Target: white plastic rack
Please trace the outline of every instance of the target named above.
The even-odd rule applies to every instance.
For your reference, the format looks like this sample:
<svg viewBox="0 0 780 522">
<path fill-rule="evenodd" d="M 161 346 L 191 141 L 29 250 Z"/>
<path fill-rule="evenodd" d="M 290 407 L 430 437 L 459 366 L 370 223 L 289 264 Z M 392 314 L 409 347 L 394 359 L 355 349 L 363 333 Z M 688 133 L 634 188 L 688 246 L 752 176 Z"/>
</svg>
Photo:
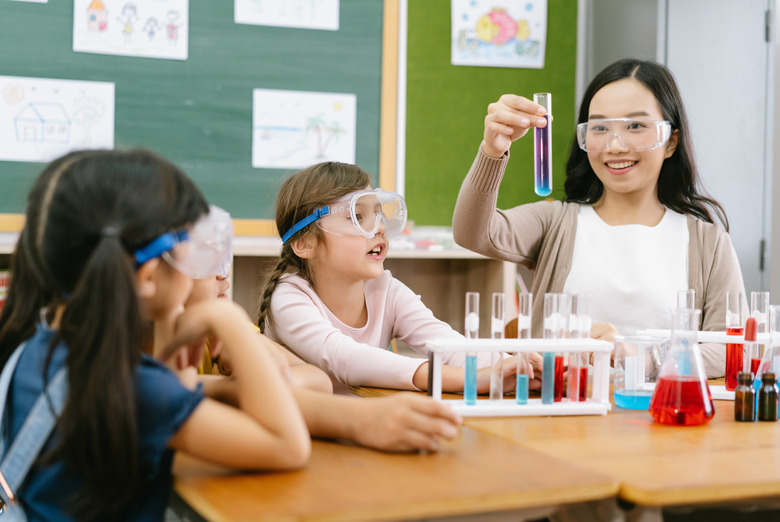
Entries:
<svg viewBox="0 0 780 522">
<path fill-rule="evenodd" d="M 432 373 L 431 380 L 432 397 L 437 400 L 446 402 L 459 414 L 463 416 L 499 417 L 504 416 L 555 416 L 578 415 L 606 415 L 611 408 L 609 397 L 609 384 L 610 354 L 614 345 L 606 341 L 591 339 L 470 339 L 455 340 L 451 339 L 430 339 L 426 344 L 431 349 L 430 364 Z M 529 398 L 526 404 L 517 404 L 514 395 L 506 395 L 501 399 L 478 398 L 475 405 L 467 405 L 463 399 L 442 399 L 442 354 L 454 352 L 489 352 L 497 351 L 515 354 L 522 352 L 549 352 L 560 353 L 593 352 L 592 380 L 591 395 L 584 401 L 570 401 L 566 398 L 559 402 L 544 405 L 539 398 Z"/>
</svg>

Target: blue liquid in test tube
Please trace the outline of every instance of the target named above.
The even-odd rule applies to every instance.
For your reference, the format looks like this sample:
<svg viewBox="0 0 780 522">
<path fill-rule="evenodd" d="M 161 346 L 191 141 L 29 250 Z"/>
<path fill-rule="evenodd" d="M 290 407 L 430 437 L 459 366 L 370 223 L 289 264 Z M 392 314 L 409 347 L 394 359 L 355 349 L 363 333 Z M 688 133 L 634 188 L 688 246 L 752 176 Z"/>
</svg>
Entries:
<svg viewBox="0 0 780 522">
<path fill-rule="evenodd" d="M 467 355 L 466 358 L 465 379 L 464 386 L 464 396 L 465 404 L 470 405 L 475 405 L 477 396 L 476 378 L 477 372 L 477 357 L 474 355 Z"/>
<path fill-rule="evenodd" d="M 552 404 L 554 401 L 554 379 L 555 357 L 555 353 L 551 352 L 544 352 L 543 357 L 542 386 L 541 393 L 541 402 L 544 404 Z"/>
<path fill-rule="evenodd" d="M 551 93 L 536 93 L 534 96 L 534 102 L 546 108 L 547 113 L 544 117 L 547 121 L 547 125 L 543 128 L 534 128 L 534 153 L 535 193 L 542 197 L 550 195 L 552 191 L 552 186 L 551 121 L 550 117 L 551 111 Z"/>
<path fill-rule="evenodd" d="M 516 374 L 516 403 L 522 405 L 527 404 L 528 400 L 529 386 L 529 376 L 525 374 Z"/>
</svg>

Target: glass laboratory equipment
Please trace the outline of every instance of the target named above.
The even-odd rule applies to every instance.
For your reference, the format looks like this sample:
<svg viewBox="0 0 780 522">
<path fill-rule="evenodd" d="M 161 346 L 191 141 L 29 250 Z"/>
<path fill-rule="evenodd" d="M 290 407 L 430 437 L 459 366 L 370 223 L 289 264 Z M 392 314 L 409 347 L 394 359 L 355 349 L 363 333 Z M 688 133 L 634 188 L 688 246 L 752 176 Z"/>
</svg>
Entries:
<svg viewBox="0 0 780 522">
<path fill-rule="evenodd" d="M 503 352 L 495 350 L 490 352 L 491 360 L 490 400 L 501 400 L 503 397 Z M 505 320 L 504 316 L 505 302 L 505 293 L 492 293 L 491 321 L 491 337 L 494 339 L 504 339 L 504 328 Z"/>
<path fill-rule="evenodd" d="M 696 308 L 695 305 L 695 289 L 679 290 L 677 296 L 677 308 L 690 309 Z"/>
<path fill-rule="evenodd" d="M 465 321 L 464 325 L 465 337 L 469 339 L 475 339 L 479 337 L 479 292 L 467 292 L 465 303 Z M 464 400 L 465 404 L 470 405 L 476 404 L 477 392 L 477 357 L 475 352 L 467 352 L 465 359 Z"/>
<path fill-rule="evenodd" d="M 568 303 L 568 295 L 561 293 L 547 293 L 544 297 L 544 311 L 543 334 L 545 339 L 561 339 L 565 337 L 566 333 L 567 318 L 569 314 Z M 543 352 L 542 388 L 541 403 L 548 404 L 561 401 L 563 396 L 563 377 L 564 363 L 562 354 L 553 352 Z"/>
<path fill-rule="evenodd" d="M 764 291 L 756 292 L 751 292 L 751 299 L 750 316 L 756 320 L 757 333 L 766 333 L 768 330 L 768 321 L 769 301 L 770 299 L 769 292 Z M 755 344 L 752 348 L 750 355 L 751 359 L 751 370 L 756 377 L 760 379 L 759 371 L 758 369 L 766 347 L 761 344 Z"/>
<path fill-rule="evenodd" d="M 552 156 L 551 147 L 552 143 L 551 128 L 551 93 L 535 93 L 533 98 L 535 103 L 545 108 L 546 112 L 544 117 L 547 121 L 546 127 L 540 128 L 534 128 L 534 153 L 535 193 L 542 197 L 550 195 L 552 191 Z"/>
<path fill-rule="evenodd" d="M 519 295 L 518 305 L 517 330 L 517 337 L 520 339 L 531 339 L 532 310 L 533 306 L 533 295 L 529 293 Z M 527 404 L 529 391 L 529 381 L 530 377 L 528 352 L 520 351 L 518 355 L 516 379 L 516 404 Z"/>
<path fill-rule="evenodd" d="M 744 332 L 744 325 L 747 318 L 747 305 L 744 293 L 738 293 L 726 292 L 726 335 L 742 336 Z M 743 370 L 743 345 L 739 343 L 726 343 L 726 359 L 725 386 L 727 390 L 734 390 L 737 385 L 737 374 Z"/>
<path fill-rule="evenodd" d="M 735 421 L 744 422 L 751 422 L 756 420 L 756 392 L 753 385 L 753 377 L 751 373 L 740 371 L 737 376 L 738 384 L 735 390 L 734 411 Z"/>
<path fill-rule="evenodd" d="M 616 405 L 621 408 L 647 410 L 649 406 L 666 351 L 666 343 L 665 339 L 648 336 L 616 336 L 614 342 L 614 366 L 613 397 Z"/>
<path fill-rule="evenodd" d="M 780 375 L 780 346 L 774 344 L 770 342 L 765 348 L 758 370 L 758 374 L 754 377 L 760 380 L 760 375 L 766 372 L 772 372 L 776 375 Z M 780 333 L 780 306 L 774 305 L 769 306 L 768 321 L 770 334 Z"/>
<path fill-rule="evenodd" d="M 589 352 L 570 352 L 568 356 L 568 368 L 567 397 L 570 402 L 586 401 L 588 384 L 588 368 Z M 590 309 L 590 296 L 586 294 L 573 294 L 571 298 L 571 306 L 569 320 L 569 339 L 586 339 L 590 337 L 591 322 Z"/>
<path fill-rule="evenodd" d="M 776 381 L 775 374 L 771 372 L 765 372 L 761 378 L 761 386 L 758 393 L 758 421 L 778 421 L 778 412 L 779 400 L 778 387 Z"/>
<path fill-rule="evenodd" d="M 697 341 L 697 333 L 700 322 L 701 311 L 694 309 L 677 309 L 672 312 L 672 326 L 670 348 L 661 368 L 656 386 L 650 402 L 649 410 L 654 420 L 662 424 L 685 426 L 704 424 L 710 421 L 714 415 L 714 407 L 701 355 Z"/>
</svg>

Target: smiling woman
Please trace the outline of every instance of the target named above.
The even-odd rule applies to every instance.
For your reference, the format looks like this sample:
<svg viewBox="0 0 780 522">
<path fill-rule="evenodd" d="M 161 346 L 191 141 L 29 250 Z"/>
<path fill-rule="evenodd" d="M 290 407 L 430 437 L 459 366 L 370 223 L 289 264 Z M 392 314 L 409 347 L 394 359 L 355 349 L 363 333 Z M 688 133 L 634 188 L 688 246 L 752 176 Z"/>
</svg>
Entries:
<svg viewBox="0 0 780 522">
<path fill-rule="evenodd" d="M 510 146 L 530 129 L 546 126 L 544 108 L 521 96 L 507 94 L 489 106 L 481 147 L 460 191 L 453 219 L 453 234 L 458 244 L 490 257 L 518 263 L 536 271 L 530 291 L 537 296 L 550 292 L 592 295 L 593 337 L 603 339 L 645 328 L 668 328 L 670 309 L 676 306 L 677 290 L 695 289 L 696 307 L 702 309 L 700 330 L 725 330 L 725 293 L 745 291 L 739 264 L 727 232 L 728 222 L 721 206 L 702 190 L 694 160 L 686 113 L 675 81 L 669 70 L 656 62 L 626 59 L 608 66 L 595 77 L 584 93 L 566 172 L 565 201 L 541 201 L 503 210 L 495 208 L 498 191 L 509 157 Z M 709 378 L 723 376 L 725 361 L 720 346 L 702 346 L 702 353 Z M 542 335 L 542 299 L 535 299 L 533 332 L 536 338 Z"/>
</svg>

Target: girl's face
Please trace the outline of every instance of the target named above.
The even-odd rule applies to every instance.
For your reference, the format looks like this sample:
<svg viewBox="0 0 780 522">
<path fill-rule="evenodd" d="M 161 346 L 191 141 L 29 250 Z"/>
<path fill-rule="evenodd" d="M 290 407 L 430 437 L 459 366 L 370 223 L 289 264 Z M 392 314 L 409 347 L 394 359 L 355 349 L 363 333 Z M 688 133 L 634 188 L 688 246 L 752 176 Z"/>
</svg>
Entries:
<svg viewBox="0 0 780 522">
<path fill-rule="evenodd" d="M 359 235 L 334 235 L 323 231 L 310 262 L 315 277 L 325 277 L 342 280 L 346 283 L 360 281 L 380 277 L 384 270 L 383 262 L 387 254 L 388 243 L 384 236 L 385 228 L 381 223 L 375 237 L 369 238 Z"/>
<path fill-rule="evenodd" d="M 167 319 L 170 315 L 181 307 L 190 294 L 193 287 L 193 279 L 178 270 L 162 259 L 157 257 L 158 264 L 153 273 L 154 293 L 146 298 L 146 304 L 149 315 L 149 319 L 155 321 Z"/>
<path fill-rule="evenodd" d="M 193 280 L 193 286 L 185 305 L 186 306 L 199 302 L 219 298 L 228 298 L 226 293 L 230 286 L 228 277 L 214 276 L 206 278 Z"/>
<path fill-rule="evenodd" d="M 636 195 L 651 194 L 657 198 L 657 183 L 663 161 L 672 155 L 676 147 L 677 135 L 676 130 L 667 144 L 652 150 L 638 152 L 629 150 L 616 139 L 612 140 L 609 147 L 602 152 L 587 154 L 592 168 L 604 187 L 604 194 L 602 198 L 618 195 Z M 650 90 L 635 78 L 625 78 L 606 85 L 597 92 L 591 101 L 589 109 L 589 119 L 614 118 L 633 118 L 649 120 L 664 120 L 660 105 Z"/>
</svg>

